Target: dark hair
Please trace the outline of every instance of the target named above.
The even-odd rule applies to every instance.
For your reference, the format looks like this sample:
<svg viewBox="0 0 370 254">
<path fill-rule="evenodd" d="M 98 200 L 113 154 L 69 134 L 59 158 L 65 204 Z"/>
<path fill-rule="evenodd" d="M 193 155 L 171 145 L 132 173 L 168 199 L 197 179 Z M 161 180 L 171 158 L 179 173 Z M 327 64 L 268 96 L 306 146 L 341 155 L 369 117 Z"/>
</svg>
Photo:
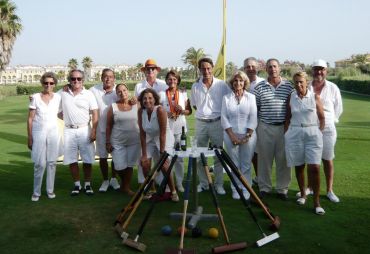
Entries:
<svg viewBox="0 0 370 254">
<path fill-rule="evenodd" d="M 69 81 L 67 82 L 71 82 L 71 79 L 72 73 L 77 72 L 79 72 L 82 76 L 82 80 L 84 80 L 84 76 L 85 76 L 83 71 L 78 69 L 73 69 L 69 71 L 67 80 Z"/>
<path fill-rule="evenodd" d="M 53 72 L 46 72 L 41 76 L 40 81 L 41 85 L 42 84 L 44 83 L 46 78 L 52 78 L 54 82 L 55 85 L 57 85 L 58 81 L 55 73 Z"/>
<path fill-rule="evenodd" d="M 201 58 L 198 62 L 198 66 L 199 70 L 201 68 L 201 64 L 204 62 L 206 62 L 210 64 L 211 64 L 212 67 L 214 67 L 214 65 L 212 59 L 207 57 L 203 57 L 205 58 Z"/>
<path fill-rule="evenodd" d="M 104 68 L 102 71 L 101 78 L 103 78 L 103 77 L 106 72 L 112 72 L 114 77 L 115 77 L 115 74 L 113 70 L 109 68 Z"/>
<path fill-rule="evenodd" d="M 266 68 L 270 63 L 270 62 L 274 61 L 277 62 L 277 63 L 280 67 L 280 63 L 277 59 L 273 58 L 269 58 L 271 59 L 268 59 L 266 63 Z"/>
<path fill-rule="evenodd" d="M 159 105 L 160 103 L 160 98 L 158 94 L 154 89 L 150 88 L 146 88 L 146 89 L 142 91 L 138 98 L 139 103 L 140 101 L 141 108 L 145 108 L 143 103 L 143 99 L 145 95 L 145 94 L 150 93 L 152 94 L 155 100 L 155 105 Z"/>
<path fill-rule="evenodd" d="M 165 77 L 165 80 L 167 84 L 167 80 L 170 75 L 175 76 L 178 81 L 177 86 L 179 86 L 181 82 L 181 78 L 179 74 L 175 70 L 172 70 L 168 71 Z"/>
</svg>

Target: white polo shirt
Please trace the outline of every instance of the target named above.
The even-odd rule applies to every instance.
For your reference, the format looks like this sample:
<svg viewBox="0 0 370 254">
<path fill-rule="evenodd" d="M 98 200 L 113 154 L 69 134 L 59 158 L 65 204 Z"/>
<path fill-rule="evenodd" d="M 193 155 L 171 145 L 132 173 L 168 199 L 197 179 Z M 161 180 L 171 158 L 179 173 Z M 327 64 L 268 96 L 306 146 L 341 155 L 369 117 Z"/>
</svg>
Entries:
<svg viewBox="0 0 370 254">
<path fill-rule="evenodd" d="M 107 117 L 107 113 L 111 104 L 117 101 L 117 95 L 115 89 L 116 85 L 115 84 L 111 92 L 106 92 L 103 88 L 103 84 L 98 84 L 88 89 L 94 94 L 99 110 L 99 116 L 98 127 L 97 127 L 100 132 L 105 132 L 106 130 Z"/>
<path fill-rule="evenodd" d="M 257 76 L 255 81 L 251 82 L 250 85 L 249 92 L 252 93 L 253 93 L 254 89 L 258 83 L 259 83 L 265 80 L 266 79 Z"/>
<path fill-rule="evenodd" d="M 320 99 L 323 105 L 324 112 L 325 118 L 325 127 L 333 126 L 336 124 L 335 123 L 339 122 L 339 118 L 343 111 L 342 99 L 341 96 L 340 91 L 336 84 L 333 83 L 325 79 L 325 83 L 320 95 Z M 312 80 L 309 84 L 309 87 L 310 91 L 314 92 L 314 90 L 312 86 Z"/>
<path fill-rule="evenodd" d="M 68 92 L 61 91 L 60 94 L 62 98 L 62 104 L 61 102 L 62 107 L 63 115 L 65 125 L 84 125 L 89 123 L 90 119 L 90 111 L 99 109 L 94 95 L 91 91 L 90 91 L 83 88 L 79 94 L 74 95 L 72 91 L 68 88 Z"/>
<path fill-rule="evenodd" d="M 213 119 L 221 116 L 222 99 L 224 95 L 230 92 L 231 90 L 225 82 L 214 77 L 213 78 L 213 82 L 209 89 L 206 86 L 201 79 L 197 82 L 192 85 L 190 102 L 191 100 L 191 105 L 196 107 L 195 118 L 200 119 Z"/>
<path fill-rule="evenodd" d="M 155 90 L 158 94 L 163 91 L 166 91 L 168 88 L 167 84 L 162 80 L 158 79 L 157 78 L 155 82 L 152 87 L 146 80 L 144 80 L 141 82 L 136 84 L 135 89 L 135 97 L 139 97 L 139 96 L 143 90 L 144 90 L 147 88 L 151 88 Z"/>
</svg>

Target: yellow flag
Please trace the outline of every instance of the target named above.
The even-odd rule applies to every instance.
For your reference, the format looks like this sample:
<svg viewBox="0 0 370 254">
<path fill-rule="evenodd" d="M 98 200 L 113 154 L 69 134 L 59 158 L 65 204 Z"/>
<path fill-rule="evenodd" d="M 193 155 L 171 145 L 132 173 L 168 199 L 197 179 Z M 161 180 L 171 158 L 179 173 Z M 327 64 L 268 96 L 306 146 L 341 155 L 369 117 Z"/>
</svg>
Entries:
<svg viewBox="0 0 370 254">
<path fill-rule="evenodd" d="M 219 54 L 214 68 L 213 73 L 215 77 L 224 80 L 226 80 L 226 69 L 225 67 L 226 63 L 225 59 L 226 59 L 226 14 L 226 0 L 223 0 L 223 33 L 222 42 Z"/>
</svg>

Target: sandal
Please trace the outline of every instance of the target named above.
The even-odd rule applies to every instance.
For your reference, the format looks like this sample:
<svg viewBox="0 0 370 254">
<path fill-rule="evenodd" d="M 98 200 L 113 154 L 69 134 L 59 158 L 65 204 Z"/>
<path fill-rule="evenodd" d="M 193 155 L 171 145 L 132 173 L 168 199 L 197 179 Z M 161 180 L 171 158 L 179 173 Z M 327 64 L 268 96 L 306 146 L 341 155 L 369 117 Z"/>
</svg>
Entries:
<svg viewBox="0 0 370 254">
<path fill-rule="evenodd" d="M 324 215 L 325 214 L 325 210 L 321 207 L 316 207 L 315 210 L 315 214 L 320 215 Z"/>
</svg>

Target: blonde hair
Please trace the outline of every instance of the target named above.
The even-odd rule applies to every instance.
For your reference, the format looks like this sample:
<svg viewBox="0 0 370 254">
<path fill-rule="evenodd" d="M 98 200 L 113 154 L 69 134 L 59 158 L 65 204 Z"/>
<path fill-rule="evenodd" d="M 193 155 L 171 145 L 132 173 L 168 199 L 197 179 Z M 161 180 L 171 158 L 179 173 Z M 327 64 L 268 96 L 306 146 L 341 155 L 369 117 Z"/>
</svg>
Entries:
<svg viewBox="0 0 370 254">
<path fill-rule="evenodd" d="M 233 84 L 236 78 L 239 77 L 244 81 L 244 85 L 243 88 L 244 90 L 248 90 L 250 85 L 250 83 L 249 79 L 246 74 L 242 71 L 236 71 L 231 77 L 228 82 L 230 88 L 233 90 Z"/>
</svg>

